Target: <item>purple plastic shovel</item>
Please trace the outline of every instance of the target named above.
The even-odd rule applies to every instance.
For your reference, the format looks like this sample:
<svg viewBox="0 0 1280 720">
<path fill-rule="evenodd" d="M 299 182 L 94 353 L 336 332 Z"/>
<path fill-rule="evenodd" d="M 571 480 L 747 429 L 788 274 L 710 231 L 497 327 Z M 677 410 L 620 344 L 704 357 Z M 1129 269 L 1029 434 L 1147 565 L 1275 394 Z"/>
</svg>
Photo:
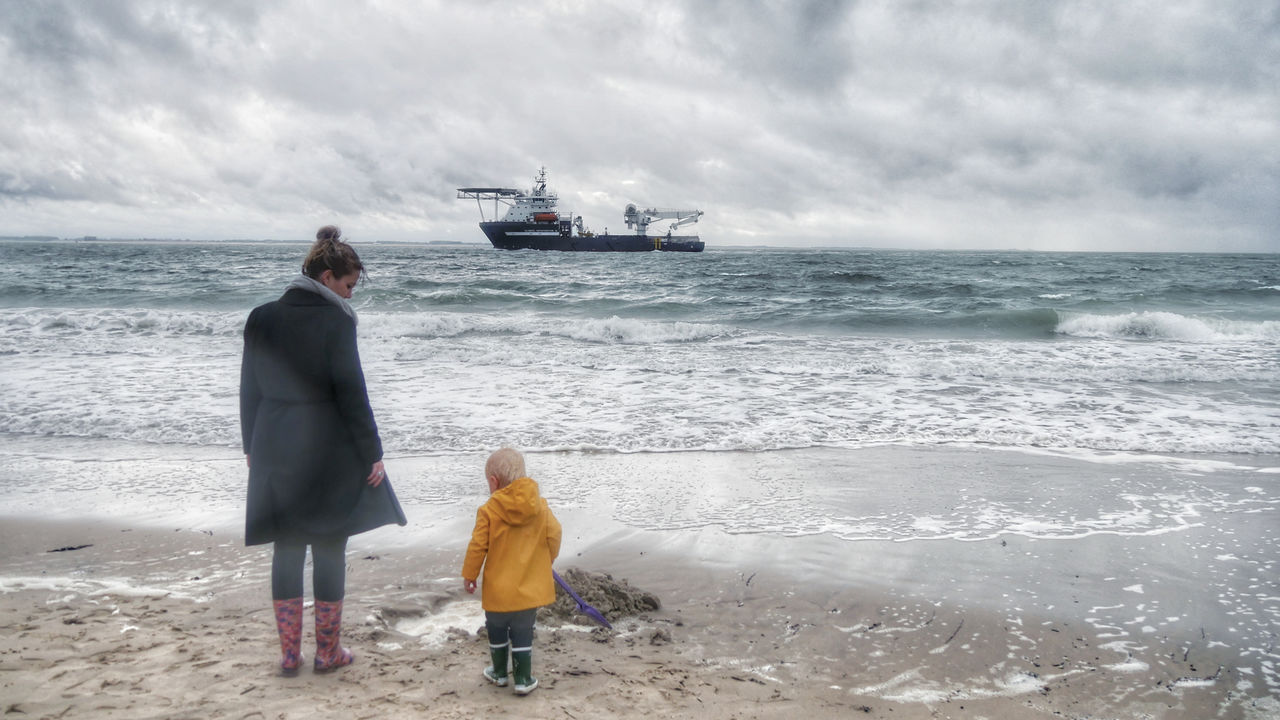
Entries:
<svg viewBox="0 0 1280 720">
<path fill-rule="evenodd" d="M 598 622 L 605 627 L 612 629 L 612 626 L 598 610 L 588 604 L 553 570 L 553 576 L 556 581 L 577 604 L 579 610 Z"/>
</svg>

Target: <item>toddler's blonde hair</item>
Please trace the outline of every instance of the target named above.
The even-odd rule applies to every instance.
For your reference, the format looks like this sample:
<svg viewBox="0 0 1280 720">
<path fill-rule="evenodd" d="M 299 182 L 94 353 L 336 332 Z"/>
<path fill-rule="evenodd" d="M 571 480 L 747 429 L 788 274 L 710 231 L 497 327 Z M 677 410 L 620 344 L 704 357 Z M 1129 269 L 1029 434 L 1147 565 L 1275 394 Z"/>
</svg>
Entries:
<svg viewBox="0 0 1280 720">
<path fill-rule="evenodd" d="M 509 447 L 504 447 L 491 454 L 485 465 L 485 477 L 496 477 L 499 482 L 499 487 L 505 487 L 515 480 L 527 476 L 523 456 L 517 451 Z"/>
</svg>

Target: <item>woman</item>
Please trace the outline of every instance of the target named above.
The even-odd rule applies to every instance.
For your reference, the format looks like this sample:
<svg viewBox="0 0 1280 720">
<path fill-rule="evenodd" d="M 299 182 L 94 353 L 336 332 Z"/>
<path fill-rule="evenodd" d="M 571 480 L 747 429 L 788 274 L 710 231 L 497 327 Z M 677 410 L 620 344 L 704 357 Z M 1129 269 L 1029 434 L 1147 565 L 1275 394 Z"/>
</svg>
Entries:
<svg viewBox="0 0 1280 720">
<path fill-rule="evenodd" d="M 303 265 L 303 274 L 293 280 L 281 298 L 253 309 L 245 327 L 240 393 L 243 445 L 249 465 L 245 545 L 273 543 L 272 594 L 282 653 L 281 668 L 285 675 L 295 675 L 301 662 L 303 571 L 307 545 L 311 545 L 317 650 L 313 668 L 321 673 L 351 664 L 353 655 L 339 643 L 345 584 L 345 550 L 349 536 L 391 523 L 406 525 L 406 520 L 385 474 L 381 443 L 369 402 L 356 344 L 356 314 L 347 302 L 364 269 L 354 249 L 341 240 L 338 227 L 322 227 Z"/>
</svg>

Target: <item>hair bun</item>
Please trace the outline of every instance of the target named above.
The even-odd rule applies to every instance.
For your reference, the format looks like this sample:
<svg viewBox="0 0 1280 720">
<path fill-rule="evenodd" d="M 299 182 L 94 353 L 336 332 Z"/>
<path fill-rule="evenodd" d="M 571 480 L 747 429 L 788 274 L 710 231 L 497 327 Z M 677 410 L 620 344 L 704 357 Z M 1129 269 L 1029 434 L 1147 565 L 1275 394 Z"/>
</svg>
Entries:
<svg viewBox="0 0 1280 720">
<path fill-rule="evenodd" d="M 340 239 L 341 231 L 337 226 L 327 225 L 317 230 L 316 239 L 303 263 L 303 273 L 310 278 L 319 279 L 322 273 L 327 270 L 332 271 L 335 276 L 343 277 L 353 272 L 363 273 L 364 267 L 354 249 Z"/>
</svg>

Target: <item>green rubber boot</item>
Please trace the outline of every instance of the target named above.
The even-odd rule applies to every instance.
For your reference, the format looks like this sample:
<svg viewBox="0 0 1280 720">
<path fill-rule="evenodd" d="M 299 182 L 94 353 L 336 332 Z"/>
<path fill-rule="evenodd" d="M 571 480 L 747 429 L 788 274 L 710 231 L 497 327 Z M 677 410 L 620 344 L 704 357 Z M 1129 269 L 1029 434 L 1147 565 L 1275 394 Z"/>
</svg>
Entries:
<svg viewBox="0 0 1280 720">
<path fill-rule="evenodd" d="M 485 678 L 499 687 L 505 687 L 508 683 L 508 650 L 509 644 L 505 643 L 499 647 L 490 646 L 492 664 L 483 671 Z"/>
<path fill-rule="evenodd" d="M 532 675 L 532 650 L 513 650 L 511 654 L 514 667 L 514 692 L 519 695 L 527 695 L 537 688 L 539 682 Z"/>
</svg>

